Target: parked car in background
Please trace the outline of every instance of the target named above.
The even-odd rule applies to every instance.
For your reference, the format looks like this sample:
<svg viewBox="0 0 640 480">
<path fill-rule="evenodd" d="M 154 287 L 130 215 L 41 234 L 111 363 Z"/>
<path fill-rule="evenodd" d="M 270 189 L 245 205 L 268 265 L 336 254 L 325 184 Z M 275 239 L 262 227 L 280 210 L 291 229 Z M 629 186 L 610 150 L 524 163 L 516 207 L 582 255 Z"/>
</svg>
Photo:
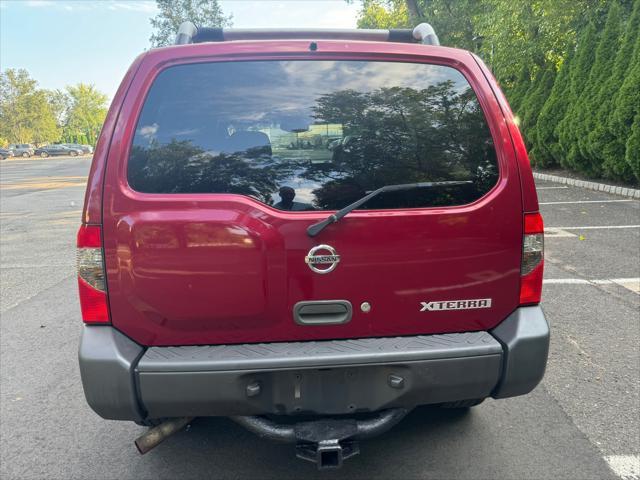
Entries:
<svg viewBox="0 0 640 480">
<path fill-rule="evenodd" d="M 89 145 L 80 144 L 64 143 L 65 144 L 61 144 L 61 145 L 72 149 L 81 150 L 83 155 L 84 154 L 92 154 L 93 152 L 93 147 Z"/>
<path fill-rule="evenodd" d="M 84 154 L 81 149 L 70 148 L 65 146 L 59 145 L 48 145 L 46 146 L 40 147 L 35 150 L 34 154 L 42 157 L 55 156 L 76 156 Z"/>
<path fill-rule="evenodd" d="M 11 149 L 0 148 L 0 159 L 4 160 L 5 159 L 9 157 L 13 157 L 15 154 L 13 150 Z"/>
<path fill-rule="evenodd" d="M 34 146 L 30 144 L 10 144 L 9 149 L 13 151 L 15 157 L 16 156 L 29 157 L 34 155 Z"/>
</svg>

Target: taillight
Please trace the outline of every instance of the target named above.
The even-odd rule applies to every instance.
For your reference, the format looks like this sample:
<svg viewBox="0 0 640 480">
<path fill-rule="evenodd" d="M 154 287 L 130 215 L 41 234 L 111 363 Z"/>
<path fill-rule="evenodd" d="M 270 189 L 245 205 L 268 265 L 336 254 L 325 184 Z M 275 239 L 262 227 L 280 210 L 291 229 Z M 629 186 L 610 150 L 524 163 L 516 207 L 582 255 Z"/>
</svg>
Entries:
<svg viewBox="0 0 640 480">
<path fill-rule="evenodd" d="M 544 229 L 542 216 L 538 213 L 528 213 L 524 215 L 524 228 L 522 254 L 521 268 L 520 301 L 520 305 L 535 304 L 540 302 L 541 296 L 543 275 L 544 257 Z"/>
<path fill-rule="evenodd" d="M 103 262 L 103 253 L 100 226 L 84 225 L 79 228 L 77 239 L 77 263 L 79 294 L 82 316 L 84 323 L 109 323 L 108 301 L 106 291 L 106 281 Z"/>
</svg>

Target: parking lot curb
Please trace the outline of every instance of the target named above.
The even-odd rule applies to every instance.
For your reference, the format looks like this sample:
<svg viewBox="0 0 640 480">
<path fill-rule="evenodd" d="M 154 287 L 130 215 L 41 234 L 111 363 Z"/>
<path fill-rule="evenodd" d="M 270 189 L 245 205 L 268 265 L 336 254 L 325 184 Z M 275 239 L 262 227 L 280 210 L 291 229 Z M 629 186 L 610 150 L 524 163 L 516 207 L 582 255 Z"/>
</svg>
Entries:
<svg viewBox="0 0 640 480">
<path fill-rule="evenodd" d="M 566 177 L 564 177 L 536 172 L 532 172 L 535 179 L 584 188 L 622 196 L 635 199 L 640 199 L 640 189 L 636 189 L 625 187 L 611 185 Z"/>
</svg>

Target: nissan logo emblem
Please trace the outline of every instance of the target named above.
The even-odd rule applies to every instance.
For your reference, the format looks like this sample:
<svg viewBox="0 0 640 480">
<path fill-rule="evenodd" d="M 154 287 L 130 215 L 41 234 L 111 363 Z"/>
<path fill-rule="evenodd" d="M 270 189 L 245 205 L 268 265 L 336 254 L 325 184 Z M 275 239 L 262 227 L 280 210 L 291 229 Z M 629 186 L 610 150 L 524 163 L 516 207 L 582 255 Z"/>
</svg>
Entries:
<svg viewBox="0 0 640 480">
<path fill-rule="evenodd" d="M 340 257 L 334 248 L 328 245 L 323 244 L 314 247 L 310 250 L 305 258 L 305 262 L 309 267 L 313 271 L 320 274 L 326 274 L 334 270 L 340 261 Z"/>
</svg>

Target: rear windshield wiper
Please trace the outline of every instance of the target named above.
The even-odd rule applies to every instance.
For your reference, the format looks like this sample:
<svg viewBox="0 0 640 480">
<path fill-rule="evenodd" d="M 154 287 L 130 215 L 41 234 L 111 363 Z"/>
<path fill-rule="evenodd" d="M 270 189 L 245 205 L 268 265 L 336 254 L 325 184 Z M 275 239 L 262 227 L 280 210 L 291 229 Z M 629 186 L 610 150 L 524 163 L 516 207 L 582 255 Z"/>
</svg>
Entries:
<svg viewBox="0 0 640 480">
<path fill-rule="evenodd" d="M 307 228 L 307 232 L 310 237 L 316 236 L 327 226 L 338 221 L 346 215 L 359 207 L 374 197 L 382 193 L 397 191 L 403 191 L 418 188 L 425 188 L 469 184 L 474 183 L 471 181 L 440 181 L 438 182 L 424 182 L 407 184 L 387 185 L 373 191 L 365 196 L 319 222 L 311 225 Z"/>
</svg>

